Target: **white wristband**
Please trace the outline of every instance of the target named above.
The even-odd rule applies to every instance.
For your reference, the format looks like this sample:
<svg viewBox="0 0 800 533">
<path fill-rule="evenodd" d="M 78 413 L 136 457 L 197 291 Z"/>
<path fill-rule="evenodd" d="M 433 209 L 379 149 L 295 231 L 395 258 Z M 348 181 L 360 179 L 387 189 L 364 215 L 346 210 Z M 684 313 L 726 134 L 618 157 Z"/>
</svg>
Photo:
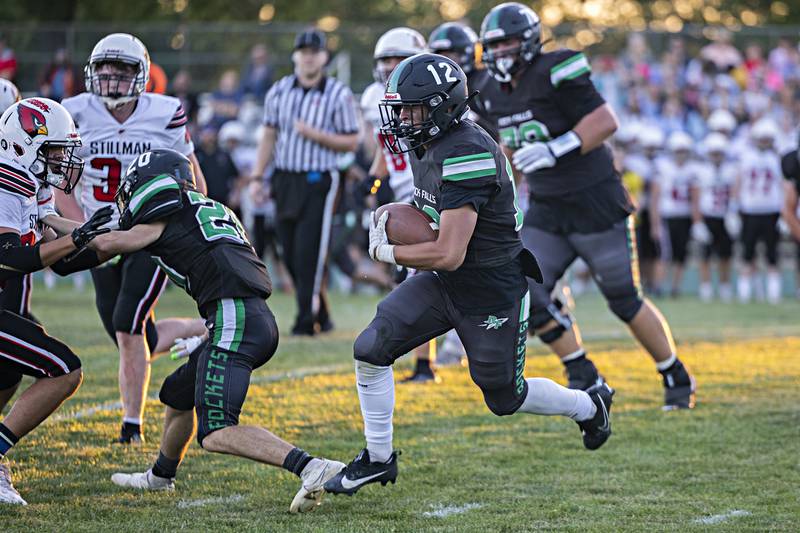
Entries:
<svg viewBox="0 0 800 533">
<path fill-rule="evenodd" d="M 580 138 L 572 129 L 566 133 L 548 142 L 547 144 L 553 154 L 557 159 L 581 147 L 582 143 Z"/>
<path fill-rule="evenodd" d="M 378 245 L 375 251 L 375 256 L 378 261 L 391 264 L 396 264 L 394 256 L 394 245 L 382 244 Z"/>
</svg>

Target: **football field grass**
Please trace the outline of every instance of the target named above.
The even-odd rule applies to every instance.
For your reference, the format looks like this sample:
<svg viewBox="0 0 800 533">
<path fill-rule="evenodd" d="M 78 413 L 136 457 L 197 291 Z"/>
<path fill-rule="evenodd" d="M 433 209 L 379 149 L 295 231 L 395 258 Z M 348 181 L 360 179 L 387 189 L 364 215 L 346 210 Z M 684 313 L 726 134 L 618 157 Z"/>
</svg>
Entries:
<svg viewBox="0 0 800 533">
<path fill-rule="evenodd" d="M 300 482 L 285 471 L 234 457 L 209 454 L 193 443 L 179 472 L 175 493 L 131 493 L 114 486 L 109 479 L 114 471 L 146 470 L 156 455 L 161 431 L 162 406 L 154 400 L 147 405 L 146 444 L 138 449 L 110 445 L 118 429 L 117 354 L 96 317 L 91 290 L 78 294 L 65 287 L 49 293 L 37 285 L 33 309 L 50 332 L 70 344 L 83 360 L 85 376 L 81 389 L 53 417 L 22 441 L 9 456 L 16 486 L 29 503 L 28 507 L 0 506 L 0 531 L 351 531 L 691 531 L 797 531 L 800 527 L 800 304 L 790 300 L 780 306 L 703 304 L 691 299 L 657 302 L 671 323 L 682 358 L 698 378 L 698 406 L 693 412 L 661 412 L 662 386 L 653 364 L 595 295 L 578 300 L 576 314 L 593 360 L 617 391 L 612 413 L 613 436 L 600 451 L 584 451 L 576 424 L 566 418 L 529 416 L 495 417 L 485 407 L 465 368 L 445 368 L 440 385 L 398 385 L 394 445 L 403 451 L 397 485 L 369 485 L 352 498 L 328 496 L 315 513 L 298 516 L 286 512 Z M 283 337 L 275 358 L 255 373 L 241 422 L 262 425 L 310 452 L 349 462 L 363 445 L 362 426 L 353 376 L 351 346 L 356 334 L 370 319 L 378 297 L 334 295 L 332 307 L 336 331 L 314 340 Z M 564 383 L 560 363 L 535 340 L 529 342 L 526 376 L 547 376 Z M 159 316 L 197 316 L 192 302 L 177 290 L 166 292 L 158 308 Z M 292 322 L 293 303 L 288 296 L 276 295 L 269 300 L 284 334 Z M 166 357 L 154 361 L 150 395 L 154 399 L 164 377 L 177 366 Z M 397 363 L 396 378 L 408 372 L 410 359 Z"/>
</svg>

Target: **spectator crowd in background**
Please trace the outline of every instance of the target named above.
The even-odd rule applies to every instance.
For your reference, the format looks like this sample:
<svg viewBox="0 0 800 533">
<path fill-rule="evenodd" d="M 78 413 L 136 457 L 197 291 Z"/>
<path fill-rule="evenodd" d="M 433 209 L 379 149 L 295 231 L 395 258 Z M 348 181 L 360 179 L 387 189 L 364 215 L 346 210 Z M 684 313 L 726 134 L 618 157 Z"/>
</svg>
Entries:
<svg viewBox="0 0 800 533">
<path fill-rule="evenodd" d="M 655 253 L 642 255 L 642 272 L 646 289 L 653 294 L 680 294 L 683 259 L 678 248 L 685 246 L 708 266 L 704 259 L 718 255 L 713 236 L 696 227 L 704 215 L 693 198 L 702 196 L 704 165 L 712 164 L 707 144 L 710 132 L 722 134 L 726 140 L 725 161 L 738 165 L 749 151 L 770 150 L 779 161 L 781 155 L 797 147 L 797 126 L 800 122 L 800 53 L 797 42 L 782 38 L 772 50 L 755 43 L 735 46 L 730 31 L 718 29 L 715 38 L 691 54 L 682 36 L 674 35 L 660 54 L 652 51 L 645 33 L 629 33 L 626 46 L 619 54 L 599 54 L 592 57 L 592 80 L 619 117 L 620 126 L 614 144 L 619 169 L 630 191 L 648 219 L 638 222 L 660 226 L 640 235 L 640 253 L 651 244 Z M 157 81 L 155 89 L 178 97 L 183 103 L 212 198 L 226 203 L 240 214 L 259 254 L 266 256 L 278 290 L 291 290 L 291 282 L 280 264 L 280 248 L 276 242 L 274 206 L 270 197 L 269 169 L 263 183 L 247 183 L 263 118 L 263 101 L 275 77 L 267 45 L 255 44 L 241 69 L 229 68 L 220 74 L 216 90 L 200 95 L 193 89 L 190 72 L 183 70 Z M 377 145 L 369 134 L 362 138 L 358 152 L 342 158 L 341 171 L 350 178 L 341 189 L 331 246 L 335 283 L 349 290 L 365 281 L 385 289 L 391 278 L 368 260 L 365 250 L 364 214 L 375 202 L 360 184 Z M 65 49 L 59 49 L 39 77 L 39 87 L 21 87 L 26 94 L 38 93 L 58 101 L 84 90 L 82 58 L 70 58 Z M 661 196 L 682 195 L 668 178 L 669 164 L 683 165 L 683 159 L 693 165 L 685 171 L 686 209 L 679 217 L 689 221 L 682 225 L 651 217 L 647 210 L 665 203 Z M 716 294 L 723 299 L 761 297 L 772 301 L 776 298 L 749 273 L 751 281 L 750 294 L 741 286 L 732 291 L 722 256 Z M 13 80 L 18 69 L 23 69 L 0 33 L 0 76 Z M 739 209 L 744 184 L 733 181 L 722 218 Z M 751 134 L 756 123 L 775 126 L 772 146 L 761 145 Z M 741 228 L 729 216 L 724 229 L 735 242 L 740 236 Z M 705 269 L 699 286 L 704 299 L 712 298 Z M 579 266 L 573 274 L 579 286 L 582 281 Z M 773 266 L 767 257 L 769 275 L 774 282 Z M 669 268 L 672 272 L 671 284 L 666 281 Z M 687 234 L 682 237 L 669 234 L 678 231 Z M 364 87 L 351 88 L 358 94 Z"/>
</svg>

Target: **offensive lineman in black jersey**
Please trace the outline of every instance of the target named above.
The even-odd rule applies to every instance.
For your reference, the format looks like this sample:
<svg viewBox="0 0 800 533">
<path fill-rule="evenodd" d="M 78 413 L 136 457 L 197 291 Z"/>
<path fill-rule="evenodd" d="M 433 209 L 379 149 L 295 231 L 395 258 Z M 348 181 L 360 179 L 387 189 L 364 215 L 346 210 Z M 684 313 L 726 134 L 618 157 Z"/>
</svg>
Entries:
<svg viewBox="0 0 800 533">
<path fill-rule="evenodd" d="M 483 86 L 483 103 L 497 124 L 505 152 L 513 155 L 514 166 L 528 178 L 530 203 L 522 233 L 523 241 L 541 261 L 544 284 L 531 284 L 531 330 L 560 357 L 566 367 L 570 387 L 585 389 L 603 380 L 581 345 L 580 334 L 570 315 L 550 296 L 554 286 L 577 256 L 586 261 L 612 312 L 625 323 L 655 361 L 665 387 L 665 409 L 694 407 L 694 381 L 675 353 L 675 345 L 666 320 L 652 303 L 641 296 L 631 202 L 613 165 L 610 149 L 603 142 L 618 128 L 615 116 L 591 82 L 589 62 L 583 53 L 563 49 L 549 53 L 541 52 L 539 17 L 529 8 L 519 3 L 504 3 L 493 8 L 486 16 L 481 27 L 484 61 L 495 79 Z"/>
<path fill-rule="evenodd" d="M 114 483 L 124 487 L 147 490 L 172 490 L 177 469 L 196 429 L 198 443 L 208 451 L 231 454 L 287 469 L 302 478 L 302 484 L 289 509 L 293 512 L 312 511 L 322 498 L 324 482 L 345 466 L 341 463 L 313 457 L 263 428 L 237 425 L 248 387 L 251 372 L 269 361 L 278 346 L 278 330 L 274 317 L 265 302 L 271 292 L 271 283 L 264 264 L 257 258 L 238 219 L 228 208 L 193 189 L 193 170 L 189 159 L 174 150 L 163 149 L 143 153 L 128 168 L 116 195 L 122 231 L 112 232 L 91 246 L 103 257 L 146 249 L 170 278 L 193 298 L 206 321 L 208 335 L 204 343 L 189 355 L 189 361 L 166 378 L 160 392 L 160 399 L 166 406 L 165 426 L 158 459 L 149 471 L 130 474 L 118 473 L 111 476 Z"/>
<path fill-rule="evenodd" d="M 414 176 L 414 203 L 440 226 L 437 241 L 411 245 L 389 245 L 385 230 L 388 213 L 371 222 L 369 251 L 373 259 L 391 264 L 399 264 L 424 271 L 406 279 L 379 304 L 375 317 L 354 343 L 357 387 L 365 426 L 366 448 L 343 470 L 325 484 L 326 492 L 352 494 L 368 483 L 396 481 L 398 453 L 392 448 L 392 420 L 394 405 L 393 362 L 413 348 L 454 328 L 466 347 L 471 377 L 482 390 L 487 407 L 498 416 L 520 412 L 568 416 L 580 424 L 585 447 L 596 450 L 611 434 L 608 412 L 613 391 L 604 383 L 587 392 L 567 389 L 546 378 L 524 378 L 525 348 L 529 314 L 527 275 L 542 279 L 535 259 L 523 246 L 518 233 L 522 220 L 510 167 L 500 148 L 484 130 L 466 117 L 469 101 L 466 76 L 456 62 L 436 54 L 418 54 L 402 61 L 391 74 L 381 106 L 382 132 L 390 151 L 409 152 Z"/>
</svg>

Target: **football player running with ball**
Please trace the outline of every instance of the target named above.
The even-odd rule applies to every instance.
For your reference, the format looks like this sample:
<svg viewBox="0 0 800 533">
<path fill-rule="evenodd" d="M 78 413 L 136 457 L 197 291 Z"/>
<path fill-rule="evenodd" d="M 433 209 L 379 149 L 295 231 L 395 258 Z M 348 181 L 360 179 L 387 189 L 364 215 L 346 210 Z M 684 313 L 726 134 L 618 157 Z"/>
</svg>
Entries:
<svg viewBox="0 0 800 533">
<path fill-rule="evenodd" d="M 64 100 L 63 104 L 73 117 L 84 143 L 79 155 L 86 160 L 86 174 L 81 189 L 81 208 L 73 197 L 56 192 L 56 203 L 61 213 L 74 220 L 83 220 L 104 206 L 112 206 L 124 170 L 141 154 L 151 149 L 172 148 L 189 157 L 194 167 L 198 190 L 205 191 L 205 185 L 187 128 L 187 118 L 178 98 L 143 92 L 149 78 L 150 60 L 146 47 L 140 40 L 129 34 L 117 33 L 106 36 L 95 45 L 85 69 L 86 92 Z M 150 376 L 150 354 L 166 351 L 178 337 L 190 337 L 204 333 L 202 320 L 168 319 L 155 322 L 152 312 L 168 279 L 146 252 L 121 257 L 91 271 L 95 288 L 97 309 L 105 329 L 119 349 L 119 385 L 123 408 L 122 426 L 116 443 L 135 444 L 143 440 L 142 422 Z"/>
<path fill-rule="evenodd" d="M 111 481 L 123 487 L 148 490 L 173 490 L 177 469 L 195 432 L 200 446 L 208 451 L 235 455 L 286 469 L 301 477 L 303 485 L 289 508 L 293 513 L 313 510 L 322 498 L 322 484 L 344 467 L 343 463 L 315 458 L 261 427 L 237 425 L 252 371 L 266 363 L 274 355 L 278 342 L 278 329 L 273 315 L 264 300 L 271 294 L 271 283 L 265 265 L 257 258 L 240 222 L 227 207 L 194 190 L 193 168 L 188 158 L 175 151 L 165 149 L 142 153 L 129 167 L 116 195 L 121 230 L 109 233 L 92 245 L 102 257 L 145 250 L 169 276 L 195 300 L 208 328 L 208 336 L 201 346 L 189 355 L 189 360 L 164 380 L 159 397 L 167 407 L 159 456 L 152 468 L 142 473 L 114 473 Z"/>
<path fill-rule="evenodd" d="M 632 204 L 613 165 L 611 152 L 605 142 L 617 128 L 616 117 L 592 84 L 588 60 L 583 53 L 564 49 L 548 53 L 541 52 L 539 17 L 529 8 L 519 3 L 504 3 L 493 8 L 486 16 L 481 27 L 484 61 L 495 79 L 482 88 L 483 103 L 498 125 L 501 141 L 507 154 L 513 153 L 513 163 L 528 179 L 530 202 L 522 232 L 523 242 L 541 261 L 544 284 L 531 284 L 531 331 L 553 350 L 565 365 L 570 388 L 586 389 L 602 381 L 593 362 L 588 359 L 576 324 L 561 303 L 551 299 L 552 289 L 578 256 L 587 263 L 612 312 L 625 323 L 654 360 L 665 387 L 665 409 L 694 407 L 694 381 L 678 357 L 668 324 L 656 307 L 641 295 Z"/>
<path fill-rule="evenodd" d="M 439 224 L 437 241 L 406 245 L 390 245 L 386 233 L 387 211 L 371 224 L 369 249 L 372 259 L 422 270 L 402 283 L 378 305 L 376 316 L 354 342 L 357 387 L 365 428 L 366 446 L 347 467 L 325 484 L 327 492 L 352 494 L 368 483 L 394 482 L 397 476 L 397 454 L 392 445 L 394 398 L 393 363 L 398 357 L 454 328 L 466 347 L 471 378 L 481 388 L 488 408 L 499 417 L 517 412 L 567 416 L 579 423 L 586 448 L 597 449 L 611 435 L 609 412 L 613 391 L 604 383 L 587 392 L 567 389 L 546 378 L 524 378 L 525 346 L 530 308 L 526 276 L 541 276 L 535 259 L 523 246 L 518 232 L 523 224 L 509 165 L 497 143 L 481 128 L 467 118 L 469 100 L 466 75 L 454 61 L 436 54 L 419 54 L 402 61 L 391 74 L 381 106 L 382 134 L 392 152 L 409 152 L 414 177 L 415 203 Z"/>
</svg>

